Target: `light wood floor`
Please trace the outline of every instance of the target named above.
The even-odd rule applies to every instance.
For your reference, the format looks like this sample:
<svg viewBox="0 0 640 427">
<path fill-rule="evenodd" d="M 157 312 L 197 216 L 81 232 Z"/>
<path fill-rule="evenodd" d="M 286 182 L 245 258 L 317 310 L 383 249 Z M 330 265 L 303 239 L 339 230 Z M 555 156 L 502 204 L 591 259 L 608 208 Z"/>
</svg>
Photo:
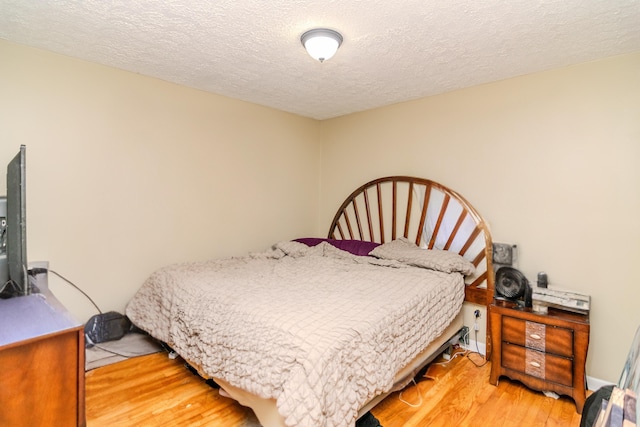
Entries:
<svg viewBox="0 0 640 427">
<path fill-rule="evenodd" d="M 180 426 L 243 427 L 256 426 L 257 422 L 251 411 L 220 395 L 201 379 L 188 371 L 179 359 L 171 361 L 165 352 L 128 360 L 88 372 L 86 376 L 86 413 L 88 427 L 115 426 Z M 490 364 L 478 368 L 466 357 L 460 356 L 445 365 L 433 364 L 416 386 L 410 385 L 402 394 L 402 399 L 412 404 L 423 403 L 414 408 L 399 400 L 399 393 L 392 394 L 372 411 L 384 427 L 453 426 L 514 426 L 523 427 L 560 426 L 579 427 L 580 415 L 576 413 L 573 401 L 567 398 L 554 399 L 528 389 L 519 383 L 502 378 L 496 388 L 488 383 Z M 471 355 L 478 362 L 483 362 L 479 355 Z"/>
</svg>

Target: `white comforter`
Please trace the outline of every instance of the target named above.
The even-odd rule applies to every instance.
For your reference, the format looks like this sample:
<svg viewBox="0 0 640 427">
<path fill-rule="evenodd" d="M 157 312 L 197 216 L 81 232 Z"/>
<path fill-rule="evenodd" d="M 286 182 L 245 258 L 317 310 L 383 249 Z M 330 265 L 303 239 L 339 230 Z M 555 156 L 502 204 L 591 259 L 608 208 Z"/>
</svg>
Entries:
<svg viewBox="0 0 640 427">
<path fill-rule="evenodd" d="M 396 373 L 444 330 L 460 309 L 464 298 L 463 276 L 410 265 L 421 264 L 393 254 L 385 259 L 353 256 L 326 243 L 311 247 L 295 242 L 281 242 L 266 252 L 245 257 L 170 266 L 154 273 L 144 284 L 129 304 L 125 312 L 133 322 L 156 338 L 166 342 L 184 358 L 194 364 L 206 375 L 219 378 L 261 397 L 276 399 L 278 410 L 290 427 L 342 427 L 354 425 L 359 408 L 376 395 L 391 389 Z"/>
</svg>

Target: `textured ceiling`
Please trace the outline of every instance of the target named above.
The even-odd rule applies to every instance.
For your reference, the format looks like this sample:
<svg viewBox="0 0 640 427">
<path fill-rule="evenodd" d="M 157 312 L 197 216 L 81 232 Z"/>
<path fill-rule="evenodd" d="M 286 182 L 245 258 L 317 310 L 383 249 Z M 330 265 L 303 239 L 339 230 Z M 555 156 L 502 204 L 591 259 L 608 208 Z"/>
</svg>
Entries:
<svg viewBox="0 0 640 427">
<path fill-rule="evenodd" d="M 0 38 L 103 64 L 313 118 L 324 119 L 530 73 L 640 50 L 640 0 L 368 0 L 181 0 L 0 0 Z M 345 40 L 334 58 L 323 63 L 316 62 L 306 54 L 299 39 L 303 32 L 314 27 L 326 27 L 340 31 Z"/>
</svg>

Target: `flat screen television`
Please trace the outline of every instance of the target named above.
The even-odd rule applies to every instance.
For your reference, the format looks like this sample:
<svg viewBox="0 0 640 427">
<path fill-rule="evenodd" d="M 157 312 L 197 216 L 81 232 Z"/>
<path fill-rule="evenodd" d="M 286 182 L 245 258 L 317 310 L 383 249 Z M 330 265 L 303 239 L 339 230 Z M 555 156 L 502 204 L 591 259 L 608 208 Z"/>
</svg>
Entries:
<svg viewBox="0 0 640 427">
<path fill-rule="evenodd" d="M 30 291 L 28 276 L 28 270 L 26 236 L 26 146 L 21 145 L 19 153 L 8 163 L 7 171 L 6 217 L 4 223 L 2 246 L 6 255 L 6 270 L 8 274 L 6 283 L 0 284 L 3 296 L 29 295 Z"/>
</svg>

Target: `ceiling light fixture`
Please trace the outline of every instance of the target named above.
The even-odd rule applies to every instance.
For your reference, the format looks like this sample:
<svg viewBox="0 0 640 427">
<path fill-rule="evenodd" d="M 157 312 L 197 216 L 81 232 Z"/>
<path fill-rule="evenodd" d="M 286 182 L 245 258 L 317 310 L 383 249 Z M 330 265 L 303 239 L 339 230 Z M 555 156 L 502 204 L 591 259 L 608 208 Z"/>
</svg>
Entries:
<svg viewBox="0 0 640 427">
<path fill-rule="evenodd" d="M 343 40 L 342 35 L 334 30 L 319 28 L 306 31 L 301 37 L 301 42 L 311 57 L 321 62 L 330 58 L 333 57 Z"/>
</svg>

